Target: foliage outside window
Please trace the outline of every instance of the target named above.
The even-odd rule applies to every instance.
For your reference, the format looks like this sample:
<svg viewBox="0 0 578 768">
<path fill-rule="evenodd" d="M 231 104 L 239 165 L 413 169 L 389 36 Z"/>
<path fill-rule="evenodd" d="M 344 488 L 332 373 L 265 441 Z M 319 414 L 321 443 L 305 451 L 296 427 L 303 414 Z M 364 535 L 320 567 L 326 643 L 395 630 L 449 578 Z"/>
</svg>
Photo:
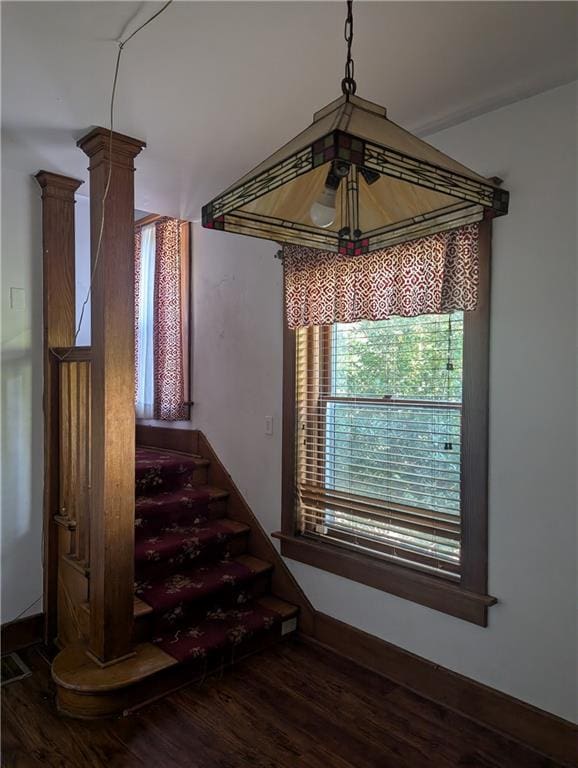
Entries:
<svg viewBox="0 0 578 768">
<path fill-rule="evenodd" d="M 460 573 L 460 490 L 463 312 L 442 315 L 431 315 L 301 329 L 297 330 L 297 411 L 298 415 L 297 466 L 297 508 L 300 532 L 454 578 Z"/>
</svg>

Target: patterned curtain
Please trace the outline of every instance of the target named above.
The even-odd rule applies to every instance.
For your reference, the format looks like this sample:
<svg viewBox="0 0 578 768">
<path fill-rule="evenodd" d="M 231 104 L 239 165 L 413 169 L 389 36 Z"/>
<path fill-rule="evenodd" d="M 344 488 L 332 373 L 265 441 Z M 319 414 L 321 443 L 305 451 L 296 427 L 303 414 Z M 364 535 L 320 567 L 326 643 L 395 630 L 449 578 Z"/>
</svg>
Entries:
<svg viewBox="0 0 578 768">
<path fill-rule="evenodd" d="M 155 381 L 154 418 L 166 420 L 180 420 L 188 418 L 187 408 L 184 404 L 184 387 L 182 341 L 180 234 L 180 224 L 178 220 L 165 218 L 156 222 L 156 261 L 155 284 L 154 341 L 154 375 Z"/>
<path fill-rule="evenodd" d="M 383 319 L 393 315 L 405 317 L 427 314 L 439 314 L 457 310 L 472 310 L 476 308 L 479 271 L 479 226 L 475 224 L 399 244 L 361 256 L 349 256 L 292 245 L 284 245 L 285 306 L 289 328 Z"/>
<path fill-rule="evenodd" d="M 135 263 L 134 286 L 134 302 L 135 308 L 134 312 L 135 326 L 135 404 L 138 398 L 139 384 L 139 314 L 141 283 L 141 260 L 142 238 L 142 228 L 138 226 L 135 230 L 135 254 L 134 259 Z"/>
<path fill-rule="evenodd" d="M 162 218 L 155 222 L 155 246 L 154 285 L 152 315 L 153 331 L 153 361 L 154 393 L 153 418 L 170 421 L 189 419 L 188 408 L 184 403 L 183 326 L 181 271 L 181 229 L 179 219 Z M 139 392 L 139 329 L 143 319 L 139 314 L 139 297 L 142 290 L 142 231 L 137 227 L 135 234 L 135 395 Z"/>
</svg>

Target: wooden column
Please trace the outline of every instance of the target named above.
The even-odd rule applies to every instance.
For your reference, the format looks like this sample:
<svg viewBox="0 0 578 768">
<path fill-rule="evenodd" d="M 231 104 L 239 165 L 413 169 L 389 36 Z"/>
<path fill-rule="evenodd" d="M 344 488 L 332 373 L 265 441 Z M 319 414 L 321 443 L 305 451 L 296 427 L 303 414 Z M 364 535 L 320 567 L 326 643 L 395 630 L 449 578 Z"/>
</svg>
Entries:
<svg viewBox="0 0 578 768">
<path fill-rule="evenodd" d="M 92 329 L 92 418 L 90 560 L 90 617 L 89 654 L 101 664 L 111 664 L 130 654 L 133 617 L 134 581 L 135 426 L 134 393 L 134 159 L 146 144 L 115 132 L 110 142 L 110 131 L 97 127 L 79 141 L 78 146 L 89 156 L 92 263 L 94 268 L 102 222 L 102 203 L 110 170 L 110 183 L 106 204 L 100 251 L 93 281 L 91 305 Z"/>
<path fill-rule="evenodd" d="M 44 410 L 44 573 L 44 611 L 45 615 L 44 640 L 48 643 L 56 638 L 57 606 L 58 534 L 54 518 L 59 510 L 59 393 L 57 360 L 51 356 L 50 348 L 70 346 L 74 343 L 75 325 L 75 251 L 74 194 L 83 181 L 42 170 L 35 175 L 42 191 L 43 287 L 44 372 L 43 406 Z"/>
</svg>

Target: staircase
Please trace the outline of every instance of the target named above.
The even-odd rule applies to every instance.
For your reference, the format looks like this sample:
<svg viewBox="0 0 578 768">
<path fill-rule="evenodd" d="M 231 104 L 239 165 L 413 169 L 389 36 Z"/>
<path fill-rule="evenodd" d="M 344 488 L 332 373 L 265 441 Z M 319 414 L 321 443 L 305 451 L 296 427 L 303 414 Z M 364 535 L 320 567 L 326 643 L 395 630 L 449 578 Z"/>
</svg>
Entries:
<svg viewBox="0 0 578 768">
<path fill-rule="evenodd" d="M 149 635 L 153 643 L 181 663 L 202 660 L 210 667 L 229 662 L 269 638 L 274 638 L 295 628 L 298 609 L 270 594 L 273 565 L 247 554 L 250 526 L 227 517 L 227 491 L 207 485 L 208 460 L 200 457 L 139 447 L 136 459 L 135 553 L 135 613 L 139 618 L 136 629 L 137 635 Z"/>
<path fill-rule="evenodd" d="M 61 712 L 77 717 L 88 718 L 112 716 L 224 668 L 296 631 L 299 608 L 272 593 L 272 581 L 283 586 L 287 575 L 276 573 L 273 563 L 254 555 L 262 553 L 263 531 L 252 530 L 238 503 L 238 492 L 229 480 L 230 488 L 210 485 L 210 476 L 226 479 L 222 468 L 211 467 L 213 462 L 204 456 L 172 450 L 138 446 L 136 453 L 135 504 L 135 586 L 133 635 L 135 654 L 110 666 L 101 666 L 86 652 L 90 606 L 86 599 L 78 608 L 79 639 L 62 650 L 53 661 L 52 674 L 57 686 L 57 702 Z M 237 496 L 231 508 L 230 494 Z"/>
</svg>

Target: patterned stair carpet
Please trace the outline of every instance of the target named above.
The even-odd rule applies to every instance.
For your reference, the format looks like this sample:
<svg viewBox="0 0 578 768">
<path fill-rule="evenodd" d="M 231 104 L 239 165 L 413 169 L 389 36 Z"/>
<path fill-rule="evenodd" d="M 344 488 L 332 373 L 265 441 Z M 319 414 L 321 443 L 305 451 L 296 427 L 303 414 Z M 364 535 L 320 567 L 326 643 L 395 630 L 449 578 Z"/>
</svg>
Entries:
<svg viewBox="0 0 578 768">
<path fill-rule="evenodd" d="M 272 566 L 245 554 L 250 528 L 226 517 L 225 493 L 206 485 L 207 461 L 197 457 L 153 449 L 137 448 L 136 463 L 135 553 L 136 595 L 152 608 L 153 642 L 180 662 L 196 659 L 210 660 L 226 653 L 233 655 L 238 648 L 255 642 L 268 633 L 280 633 L 280 624 L 285 617 L 272 608 L 277 602 L 268 598 Z"/>
</svg>

